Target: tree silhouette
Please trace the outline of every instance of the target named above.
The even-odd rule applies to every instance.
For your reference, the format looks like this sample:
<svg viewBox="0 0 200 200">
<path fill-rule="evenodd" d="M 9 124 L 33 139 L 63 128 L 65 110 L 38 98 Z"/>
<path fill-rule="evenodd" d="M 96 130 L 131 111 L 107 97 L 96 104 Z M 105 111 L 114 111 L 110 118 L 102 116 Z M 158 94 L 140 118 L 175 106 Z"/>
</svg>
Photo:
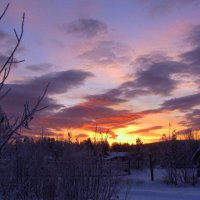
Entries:
<svg viewBox="0 0 200 200">
<path fill-rule="evenodd" d="M 44 90 L 43 95 L 39 96 L 33 107 L 30 107 L 29 103 L 27 100 L 24 105 L 24 109 L 22 110 L 21 115 L 17 117 L 13 120 L 11 121 L 4 112 L 0 104 L 1 111 L 0 128 L 1 126 L 0 143 L 0 152 L 6 144 L 10 139 L 18 134 L 19 129 L 24 128 L 29 128 L 29 124 L 32 120 L 35 113 L 40 111 L 45 108 L 40 106 L 41 103 L 44 98 L 48 88 L 49 83 Z M 24 31 L 25 13 L 23 13 L 22 18 L 20 31 L 18 33 L 15 28 L 14 30 L 14 34 L 16 41 L 16 43 L 12 49 L 9 55 L 0 67 L 0 101 L 7 96 L 8 92 L 10 92 L 10 90 L 4 91 L 2 90 L 7 79 L 9 75 L 13 64 L 20 63 L 24 61 L 25 60 L 16 60 L 15 61 L 14 56 L 22 40 L 23 35 Z M 5 16 L 10 4 L 8 3 L 5 7 L 0 16 L 0 23 L 4 16 Z"/>
</svg>

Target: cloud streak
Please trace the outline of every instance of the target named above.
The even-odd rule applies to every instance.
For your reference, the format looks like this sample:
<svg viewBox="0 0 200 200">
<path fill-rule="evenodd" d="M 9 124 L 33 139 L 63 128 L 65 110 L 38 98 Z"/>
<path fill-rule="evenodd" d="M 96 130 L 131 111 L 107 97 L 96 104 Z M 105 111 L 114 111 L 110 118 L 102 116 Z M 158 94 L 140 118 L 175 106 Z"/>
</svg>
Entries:
<svg viewBox="0 0 200 200">
<path fill-rule="evenodd" d="M 177 98 L 175 98 L 168 100 L 163 103 L 162 104 L 162 109 L 173 110 L 177 110 L 186 111 L 191 109 L 196 106 L 200 105 L 200 93 L 196 93 L 198 94 L 194 94 L 181 97 Z"/>
<path fill-rule="evenodd" d="M 141 129 L 139 129 L 135 131 L 128 132 L 128 134 L 135 134 L 144 133 L 148 133 L 153 131 L 162 129 L 164 127 L 162 126 L 152 126 L 152 127 Z"/>
<path fill-rule="evenodd" d="M 106 66 L 114 64 L 122 64 L 131 62 L 132 56 L 131 58 L 132 50 L 132 49 L 126 45 L 120 43 L 113 40 L 105 40 L 96 42 L 90 50 L 85 51 L 77 57 L 83 60 L 86 60 L 91 62 L 102 66 Z"/>
<path fill-rule="evenodd" d="M 159 16 L 168 14 L 175 10 L 177 10 L 178 7 L 179 9 L 183 7 L 190 6 L 196 7 L 200 6 L 200 4 L 198 0 L 189 0 L 191 1 L 185 0 L 172 0 L 174 1 L 168 0 L 163 1 L 153 0 L 147 0 L 149 1 L 144 0 L 140 0 L 138 1 L 141 5 L 145 5 L 148 10 L 149 14 L 155 16 Z"/>
<path fill-rule="evenodd" d="M 54 65 L 53 65 L 49 63 L 43 63 L 39 64 L 31 65 L 26 66 L 26 70 L 27 69 L 34 72 L 46 72 L 50 69 L 52 69 Z"/>
<path fill-rule="evenodd" d="M 66 27 L 65 33 L 75 36 L 79 38 L 86 38 L 84 39 L 92 38 L 100 34 L 106 33 L 107 31 L 107 25 L 104 23 L 96 19 L 90 19 L 92 18 L 87 19 L 86 18 L 82 18 L 78 19 L 69 23 Z"/>
<path fill-rule="evenodd" d="M 64 93 L 73 88 L 76 87 L 83 85 L 86 79 L 93 76 L 90 72 L 86 72 L 81 70 L 69 70 L 67 71 L 57 72 L 43 75 L 43 76 L 29 80 L 5 85 L 6 88 L 10 88 L 11 90 L 6 97 L 2 100 L 2 104 L 5 109 L 9 113 L 15 113 L 20 114 L 21 110 L 23 109 L 23 105 L 25 101 L 29 101 L 30 105 L 33 105 L 34 103 L 37 99 L 42 93 L 45 86 L 49 83 L 50 83 L 50 88 L 49 86 L 48 94 L 45 98 L 43 102 L 44 105 L 49 105 L 48 111 L 57 110 L 60 108 L 64 106 L 63 105 L 57 104 L 55 100 L 50 97 L 50 95 L 60 94 Z M 14 103 L 13 99 L 15 99 Z"/>
</svg>

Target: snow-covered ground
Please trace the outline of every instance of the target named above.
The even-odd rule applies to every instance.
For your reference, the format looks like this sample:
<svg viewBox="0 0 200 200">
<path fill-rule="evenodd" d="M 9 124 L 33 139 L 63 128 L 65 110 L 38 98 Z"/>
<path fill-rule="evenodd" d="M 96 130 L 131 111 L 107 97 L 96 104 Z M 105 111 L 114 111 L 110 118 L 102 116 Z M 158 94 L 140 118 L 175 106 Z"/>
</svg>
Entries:
<svg viewBox="0 0 200 200">
<path fill-rule="evenodd" d="M 185 185 L 178 186 L 166 185 L 162 180 L 162 176 L 163 174 L 161 170 L 156 170 L 155 173 L 155 180 L 153 183 L 150 179 L 150 176 L 149 171 L 138 171 L 134 170 L 130 176 L 125 176 L 120 178 L 121 180 L 121 184 L 119 190 L 120 191 L 118 197 L 119 200 L 200 200 L 200 184 L 195 185 L 197 186 Z"/>
</svg>

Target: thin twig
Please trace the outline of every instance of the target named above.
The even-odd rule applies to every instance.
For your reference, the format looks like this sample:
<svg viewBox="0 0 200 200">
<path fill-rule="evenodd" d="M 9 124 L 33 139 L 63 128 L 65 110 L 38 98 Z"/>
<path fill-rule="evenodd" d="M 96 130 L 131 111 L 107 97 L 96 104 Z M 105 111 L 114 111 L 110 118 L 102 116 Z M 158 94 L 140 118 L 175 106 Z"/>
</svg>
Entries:
<svg viewBox="0 0 200 200">
<path fill-rule="evenodd" d="M 2 19 L 8 9 L 8 8 L 10 4 L 8 3 L 3 12 L 1 16 L 0 17 L 0 21 Z"/>
<path fill-rule="evenodd" d="M 40 108 L 40 105 L 45 96 L 49 86 L 49 83 L 48 83 L 41 97 L 39 97 L 37 101 L 33 107 L 34 108 L 30 109 L 28 101 L 24 104 L 24 110 L 20 119 L 18 117 L 12 125 L 10 124 L 10 120 L 7 119 L 7 124 L 6 128 L 5 139 L 2 141 L 0 141 L 1 142 L 0 147 L 0 152 L 3 148 L 11 138 L 19 129 L 23 127 L 24 128 L 29 129 L 29 122 L 32 120 L 35 113 L 40 111 L 45 108 Z"/>
</svg>

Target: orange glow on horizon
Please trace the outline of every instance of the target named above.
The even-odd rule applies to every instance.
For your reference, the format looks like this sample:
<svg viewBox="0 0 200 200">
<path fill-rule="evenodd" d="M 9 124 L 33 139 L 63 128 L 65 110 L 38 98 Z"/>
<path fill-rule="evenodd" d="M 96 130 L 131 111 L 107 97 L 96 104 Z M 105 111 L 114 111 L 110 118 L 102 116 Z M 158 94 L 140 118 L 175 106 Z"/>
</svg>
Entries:
<svg viewBox="0 0 200 200">
<path fill-rule="evenodd" d="M 129 132 L 133 131 L 137 131 L 143 128 L 140 126 L 135 125 L 131 125 L 129 126 L 124 128 L 120 128 L 113 130 L 114 134 L 116 134 L 116 138 L 112 138 L 112 133 L 110 133 L 106 134 L 105 132 L 99 133 L 95 133 L 95 131 L 92 131 L 80 129 L 73 129 L 71 130 L 63 129 L 59 131 L 54 130 L 50 130 L 55 133 L 54 139 L 59 140 L 63 140 L 67 141 L 69 139 L 68 132 L 71 134 L 71 138 L 73 142 L 79 141 L 80 142 L 85 140 L 89 138 L 93 141 L 103 141 L 107 140 L 109 144 L 116 143 L 114 142 L 120 143 L 124 143 L 135 144 L 137 138 L 141 138 L 142 142 L 145 143 L 150 143 L 157 142 L 161 140 L 163 134 L 168 132 L 168 128 L 164 128 L 147 132 L 135 133 L 133 134 Z"/>
<path fill-rule="evenodd" d="M 141 138 L 143 143 L 148 143 L 157 142 L 161 140 L 163 134 L 167 134 L 169 129 L 168 124 L 171 123 L 172 125 L 172 129 L 177 131 L 185 129 L 185 127 L 179 125 L 179 123 L 182 119 L 182 118 L 178 111 L 175 111 L 170 113 L 168 112 L 157 113 L 149 115 L 145 115 L 141 113 L 143 116 L 143 118 L 137 120 L 137 123 L 123 127 L 123 122 L 129 121 L 132 117 L 131 113 L 120 116 L 116 116 L 109 118 L 99 119 L 100 123 L 98 124 L 103 124 L 104 126 L 100 126 L 96 128 L 94 124 L 86 124 L 79 128 L 69 129 L 65 128 L 58 130 L 52 129 L 48 129 L 50 138 L 51 136 L 58 140 L 68 140 L 70 133 L 71 140 L 75 142 L 76 141 L 82 141 L 91 138 L 92 141 L 98 141 L 107 140 L 109 144 L 116 143 L 114 142 L 120 143 L 124 143 L 135 144 L 137 138 Z M 120 126 L 112 129 L 115 124 Z M 109 123 L 110 120 L 113 123 Z M 48 136 L 48 133 L 45 135 Z"/>
</svg>

